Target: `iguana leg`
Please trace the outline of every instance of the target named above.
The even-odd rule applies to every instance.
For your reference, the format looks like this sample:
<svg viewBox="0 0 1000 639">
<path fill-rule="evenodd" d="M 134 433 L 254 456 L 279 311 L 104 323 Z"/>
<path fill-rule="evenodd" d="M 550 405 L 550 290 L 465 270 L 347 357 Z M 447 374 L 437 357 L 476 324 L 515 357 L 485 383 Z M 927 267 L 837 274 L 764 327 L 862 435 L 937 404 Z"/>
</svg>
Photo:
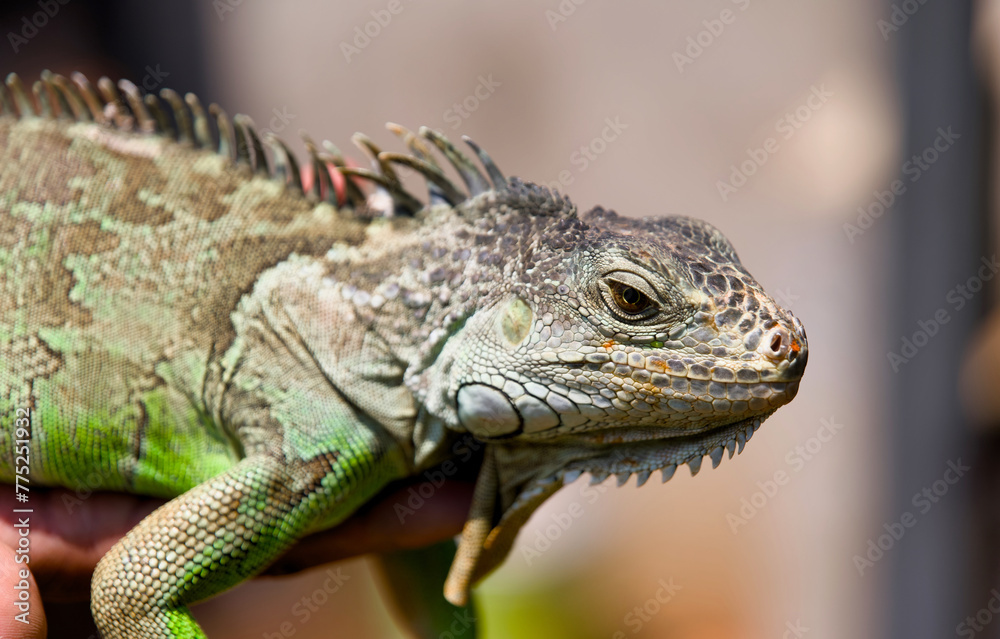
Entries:
<svg viewBox="0 0 1000 639">
<path fill-rule="evenodd" d="M 473 602 L 461 607 L 449 603 L 443 596 L 443 586 L 456 551 L 455 541 L 448 540 L 425 548 L 398 551 L 378 556 L 378 560 L 385 574 L 384 588 L 391 592 L 393 600 L 403 617 L 403 621 L 414 637 L 421 639 L 435 639 L 446 636 L 474 639 L 477 635 L 476 620 Z"/>
<path fill-rule="evenodd" d="M 186 606 L 227 589 L 259 572 L 304 534 L 342 519 L 401 472 L 392 455 L 374 456 L 371 451 L 357 450 L 354 454 L 333 452 L 292 463 L 276 455 L 259 455 L 246 458 L 232 468 L 184 493 L 153 512 L 107 553 L 98 564 L 92 583 L 92 612 L 104 639 L 172 639 L 205 637 Z"/>
</svg>

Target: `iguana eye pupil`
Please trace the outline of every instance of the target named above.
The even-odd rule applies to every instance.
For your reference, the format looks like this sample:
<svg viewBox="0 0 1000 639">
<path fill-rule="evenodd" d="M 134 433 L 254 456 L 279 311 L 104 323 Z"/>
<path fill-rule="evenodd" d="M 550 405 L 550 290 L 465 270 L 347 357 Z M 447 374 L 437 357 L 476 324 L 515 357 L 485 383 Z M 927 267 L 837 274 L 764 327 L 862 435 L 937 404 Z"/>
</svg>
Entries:
<svg viewBox="0 0 1000 639">
<path fill-rule="evenodd" d="M 623 310 L 630 313 L 637 313 L 642 311 L 649 307 L 651 303 L 650 299 L 643 293 L 634 287 L 615 282 L 611 288 L 612 292 L 612 296 L 616 304 Z"/>
</svg>

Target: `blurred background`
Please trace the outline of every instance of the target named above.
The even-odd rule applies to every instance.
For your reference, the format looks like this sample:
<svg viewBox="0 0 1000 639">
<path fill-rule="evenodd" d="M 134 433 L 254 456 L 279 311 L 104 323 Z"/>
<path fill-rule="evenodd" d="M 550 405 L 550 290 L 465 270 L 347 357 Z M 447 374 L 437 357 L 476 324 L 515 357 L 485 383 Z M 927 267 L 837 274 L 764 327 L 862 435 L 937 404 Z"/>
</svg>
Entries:
<svg viewBox="0 0 1000 639">
<path fill-rule="evenodd" d="M 683 214 L 707 219 L 729 236 L 749 271 L 807 326 L 812 354 L 798 398 L 766 423 L 740 457 L 691 478 L 684 468 L 667 484 L 588 487 L 587 476 L 567 487 L 535 514 L 505 565 L 478 589 L 486 638 L 887 638 L 1000 637 L 1000 467 L 1000 322 L 988 315 L 998 290 L 994 182 L 997 127 L 991 94 L 1000 68 L 1000 11 L 995 2 L 924 0 L 810 2 L 746 0 L 659 3 L 580 0 L 481 2 L 390 0 L 331 2 L 6 0 L 0 8 L 0 70 L 32 79 L 43 69 L 130 78 L 147 91 L 169 87 L 248 115 L 301 150 L 299 129 L 348 149 L 351 133 L 363 130 L 388 149 L 397 145 L 384 122 L 436 127 L 454 139 L 466 133 L 483 145 L 507 174 L 558 187 L 584 209 L 599 204 L 629 216 Z M 194 609 L 211 637 L 278 637 L 285 621 L 295 637 L 394 637 L 398 634 L 365 559 L 343 563 L 348 580 L 333 595 L 323 595 L 326 567 L 289 578 L 256 580 Z"/>
</svg>

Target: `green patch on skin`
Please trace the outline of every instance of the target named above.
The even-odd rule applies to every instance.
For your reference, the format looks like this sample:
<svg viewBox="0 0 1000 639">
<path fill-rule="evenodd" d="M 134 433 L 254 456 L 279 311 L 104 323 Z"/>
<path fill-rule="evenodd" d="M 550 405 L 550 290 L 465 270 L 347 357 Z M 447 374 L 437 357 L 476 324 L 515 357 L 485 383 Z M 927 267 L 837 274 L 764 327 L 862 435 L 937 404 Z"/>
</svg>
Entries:
<svg viewBox="0 0 1000 639">
<path fill-rule="evenodd" d="M 51 233 L 49 227 L 43 227 L 30 234 L 30 242 L 26 245 L 23 253 L 20 259 L 26 259 L 30 258 L 44 260 L 48 258 L 52 248 Z"/>
<path fill-rule="evenodd" d="M 527 336 L 532 324 L 533 314 L 529 306 L 521 298 L 514 298 L 508 305 L 501 318 L 501 329 L 506 339 L 512 344 L 519 344 Z"/>
<path fill-rule="evenodd" d="M 227 469 L 237 462 L 235 453 L 226 441 L 218 435 L 218 428 L 206 422 L 207 416 L 199 412 L 193 407 L 178 420 L 167 401 L 166 393 L 162 388 L 144 394 L 144 402 L 148 420 L 143 436 L 141 457 L 135 468 L 133 478 L 133 491 L 143 494 L 174 496 Z M 185 437 L 177 435 L 186 432 Z"/>
<path fill-rule="evenodd" d="M 655 340 L 650 342 L 650 346 L 654 348 L 662 348 L 665 344 L 661 341 L 655 341 Z"/>
<path fill-rule="evenodd" d="M 45 213 L 46 209 L 46 205 L 35 202 L 30 202 L 14 201 L 10 203 L 9 212 L 10 216 L 14 218 L 20 218 L 38 222 L 50 222 L 54 216 L 50 213 L 47 217 Z"/>
<path fill-rule="evenodd" d="M 79 490 L 115 490 L 157 497 L 173 497 L 222 472 L 237 462 L 236 455 L 230 445 L 215 434 L 214 428 L 203 423 L 205 418 L 192 407 L 184 414 L 176 417 L 176 407 L 168 406 L 167 390 L 160 388 L 141 394 L 144 411 L 139 456 L 136 461 L 134 446 L 136 431 L 140 426 L 136 410 L 95 410 L 75 414 L 65 409 L 53 394 L 49 385 L 43 382 L 36 385 L 37 408 L 32 416 L 32 429 L 30 466 L 32 479 L 42 485 L 60 485 Z M 13 473 L 9 458 L 0 458 L 0 478 L 9 479 Z M 5 432 L 0 434 L 4 450 L 12 450 L 11 433 Z"/>
<path fill-rule="evenodd" d="M 206 639 L 206 635 L 203 633 L 186 608 L 180 609 L 172 609 L 164 611 L 164 615 L 166 619 L 166 624 L 173 636 L 194 639 Z"/>
<path fill-rule="evenodd" d="M 22 201 L 13 201 L 10 207 L 9 213 L 11 217 L 29 221 L 37 229 L 48 229 L 53 225 L 65 220 L 72 222 L 82 221 L 89 218 L 80 215 L 80 207 L 75 204 L 62 205 L 51 202 L 45 203 Z"/>
<path fill-rule="evenodd" d="M 48 346 L 57 352 L 73 352 L 80 344 L 79 334 L 75 330 L 58 327 L 39 327 L 36 332 L 39 338 L 45 342 Z M 19 335 L 15 324 L 15 336 Z"/>
<path fill-rule="evenodd" d="M 96 413 L 80 417 L 72 427 L 65 424 L 66 416 L 57 404 L 42 399 L 32 417 L 31 458 L 31 477 L 43 485 L 60 485 L 79 490 L 126 490 L 130 487 L 122 469 L 130 453 L 130 447 L 110 415 Z M 40 388 L 38 394 L 40 400 L 47 394 Z"/>
</svg>

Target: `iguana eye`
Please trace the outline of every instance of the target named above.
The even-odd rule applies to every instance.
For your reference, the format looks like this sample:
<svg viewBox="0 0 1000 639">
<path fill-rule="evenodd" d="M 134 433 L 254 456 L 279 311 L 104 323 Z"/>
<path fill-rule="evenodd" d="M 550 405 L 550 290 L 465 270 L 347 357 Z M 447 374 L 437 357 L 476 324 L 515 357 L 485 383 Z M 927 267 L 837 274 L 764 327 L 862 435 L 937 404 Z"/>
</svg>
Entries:
<svg viewBox="0 0 1000 639">
<path fill-rule="evenodd" d="M 660 307 L 655 289 L 645 278 L 633 272 L 622 270 L 618 270 L 605 274 L 599 281 L 599 291 L 606 307 L 614 318 L 620 321 L 630 323 L 646 323 L 659 316 Z"/>
<path fill-rule="evenodd" d="M 617 281 L 611 281 L 609 285 L 611 292 L 612 299 L 619 308 L 627 313 L 632 314 L 640 313 L 648 308 L 652 303 L 649 297 L 634 287 L 628 285 Z"/>
</svg>

